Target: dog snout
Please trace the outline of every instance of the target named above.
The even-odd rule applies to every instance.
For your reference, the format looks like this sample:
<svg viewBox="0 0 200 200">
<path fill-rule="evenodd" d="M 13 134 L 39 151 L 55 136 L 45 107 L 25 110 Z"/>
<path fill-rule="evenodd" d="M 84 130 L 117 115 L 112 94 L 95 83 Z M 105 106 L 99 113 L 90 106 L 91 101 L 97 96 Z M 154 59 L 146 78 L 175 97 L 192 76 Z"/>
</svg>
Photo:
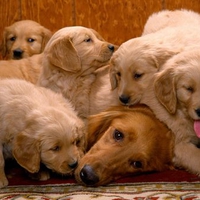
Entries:
<svg viewBox="0 0 200 200">
<path fill-rule="evenodd" d="M 99 178 L 95 173 L 91 166 L 89 165 L 85 165 L 80 172 L 80 177 L 83 182 L 87 185 L 92 185 L 90 186 L 94 185 L 99 182 Z"/>
<path fill-rule="evenodd" d="M 195 110 L 196 113 L 199 118 L 200 116 L 200 108 L 199 108 Z"/>
<path fill-rule="evenodd" d="M 14 59 L 21 59 L 22 57 L 22 55 L 24 51 L 18 48 L 18 49 L 13 50 L 13 55 Z"/>
<path fill-rule="evenodd" d="M 114 52 L 115 50 L 115 49 L 114 45 L 109 44 L 108 47 L 111 52 Z"/>
<path fill-rule="evenodd" d="M 69 167 L 73 169 L 77 167 L 78 163 L 78 161 L 74 161 L 73 163 L 68 164 Z"/>
<path fill-rule="evenodd" d="M 128 104 L 129 103 L 130 97 L 125 95 L 121 95 L 119 98 L 120 101 L 124 104 Z"/>
</svg>

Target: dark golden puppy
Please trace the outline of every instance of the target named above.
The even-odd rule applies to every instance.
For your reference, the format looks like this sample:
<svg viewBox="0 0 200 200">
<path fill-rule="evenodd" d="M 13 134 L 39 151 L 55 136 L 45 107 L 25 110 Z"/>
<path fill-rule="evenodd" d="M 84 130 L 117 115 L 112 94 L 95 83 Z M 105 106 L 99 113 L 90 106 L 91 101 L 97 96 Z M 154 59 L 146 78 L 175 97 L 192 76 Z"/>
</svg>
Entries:
<svg viewBox="0 0 200 200">
<path fill-rule="evenodd" d="M 170 130 L 162 123 L 156 119 L 154 115 L 148 107 L 141 105 L 139 105 L 132 108 L 120 107 L 114 107 L 104 112 L 90 117 L 88 127 L 87 147 L 89 151 L 85 155 L 80 161 L 75 173 L 76 180 L 80 183 L 89 186 L 97 186 L 106 184 L 125 175 L 141 172 L 155 171 L 159 171 L 173 168 L 172 162 L 173 156 L 174 137 Z"/>
</svg>

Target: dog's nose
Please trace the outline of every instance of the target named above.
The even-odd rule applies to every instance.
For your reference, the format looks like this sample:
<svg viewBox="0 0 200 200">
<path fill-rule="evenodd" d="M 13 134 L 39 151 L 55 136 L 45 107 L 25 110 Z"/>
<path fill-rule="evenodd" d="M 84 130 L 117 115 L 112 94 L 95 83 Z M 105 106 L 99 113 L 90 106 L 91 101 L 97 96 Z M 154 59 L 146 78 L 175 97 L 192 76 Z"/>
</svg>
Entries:
<svg viewBox="0 0 200 200">
<path fill-rule="evenodd" d="M 123 104 L 127 104 L 129 102 L 130 98 L 130 97 L 125 95 L 121 95 L 119 98 L 119 99 Z"/>
<path fill-rule="evenodd" d="M 18 49 L 13 50 L 13 55 L 15 59 L 21 59 L 22 58 L 23 50 L 22 50 L 18 48 Z"/>
<path fill-rule="evenodd" d="M 199 118 L 200 116 L 200 108 L 199 108 L 195 110 L 196 113 Z"/>
<path fill-rule="evenodd" d="M 109 44 L 108 47 L 113 53 L 115 49 L 114 45 Z"/>
<path fill-rule="evenodd" d="M 77 167 L 78 163 L 76 160 L 75 162 L 68 164 L 69 167 L 73 169 Z"/>
<path fill-rule="evenodd" d="M 91 166 L 87 165 L 85 165 L 80 172 L 80 177 L 83 182 L 87 185 L 91 185 L 91 186 L 99 182 L 99 177 L 96 175 Z"/>
</svg>

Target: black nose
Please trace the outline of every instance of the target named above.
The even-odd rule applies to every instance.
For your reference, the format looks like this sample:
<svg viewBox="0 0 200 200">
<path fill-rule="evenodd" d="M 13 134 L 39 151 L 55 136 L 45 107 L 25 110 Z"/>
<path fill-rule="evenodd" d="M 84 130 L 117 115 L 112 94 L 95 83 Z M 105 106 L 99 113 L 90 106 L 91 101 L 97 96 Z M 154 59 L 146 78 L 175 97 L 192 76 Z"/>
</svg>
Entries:
<svg viewBox="0 0 200 200">
<path fill-rule="evenodd" d="M 121 95 L 119 98 L 120 101 L 124 104 L 125 104 L 129 103 L 130 97 L 125 95 Z"/>
<path fill-rule="evenodd" d="M 13 52 L 14 58 L 18 59 L 22 58 L 23 50 L 22 50 L 18 48 L 19 49 L 15 49 Z"/>
<path fill-rule="evenodd" d="M 96 175 L 91 166 L 87 165 L 85 165 L 80 172 L 80 177 L 83 182 L 87 185 L 93 185 L 99 182 L 99 177 Z"/>
<path fill-rule="evenodd" d="M 73 169 L 77 167 L 78 163 L 76 160 L 75 162 L 68 164 L 69 167 Z"/>
<path fill-rule="evenodd" d="M 199 118 L 200 116 L 200 108 L 199 108 L 195 110 L 196 113 Z"/>
<path fill-rule="evenodd" d="M 108 47 L 113 53 L 115 49 L 114 45 L 109 44 Z"/>
</svg>

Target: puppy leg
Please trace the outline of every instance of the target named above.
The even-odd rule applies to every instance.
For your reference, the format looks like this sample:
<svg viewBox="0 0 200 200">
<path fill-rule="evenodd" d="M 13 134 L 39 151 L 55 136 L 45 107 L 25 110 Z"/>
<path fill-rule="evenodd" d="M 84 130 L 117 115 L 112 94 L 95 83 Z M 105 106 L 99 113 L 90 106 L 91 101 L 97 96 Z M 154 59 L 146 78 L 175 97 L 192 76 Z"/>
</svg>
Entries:
<svg viewBox="0 0 200 200">
<path fill-rule="evenodd" d="M 175 165 L 179 167 L 183 167 L 187 170 L 193 173 L 200 175 L 200 148 L 196 147 L 193 143 L 189 142 L 181 142 L 175 145 L 175 156 L 173 162 L 174 160 Z"/>
<path fill-rule="evenodd" d="M 8 185 L 8 181 L 6 177 L 4 169 L 5 165 L 5 163 L 3 153 L 3 148 L 1 144 L 0 149 L 0 188 L 2 188 Z"/>
</svg>

